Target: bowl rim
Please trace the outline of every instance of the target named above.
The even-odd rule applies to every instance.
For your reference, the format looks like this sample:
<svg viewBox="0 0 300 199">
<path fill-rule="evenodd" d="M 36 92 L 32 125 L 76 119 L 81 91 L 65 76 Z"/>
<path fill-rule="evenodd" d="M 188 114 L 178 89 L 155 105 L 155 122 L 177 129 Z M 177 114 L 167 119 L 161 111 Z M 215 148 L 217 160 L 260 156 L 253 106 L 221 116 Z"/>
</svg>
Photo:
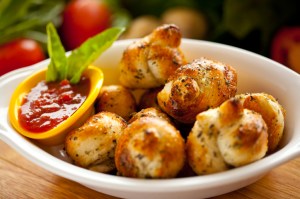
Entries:
<svg viewBox="0 0 300 199">
<path fill-rule="evenodd" d="M 47 68 L 44 68 L 35 72 L 22 81 L 17 87 L 13 93 L 10 102 L 8 112 L 10 121 L 15 130 L 25 136 L 34 139 L 41 140 L 53 137 L 60 134 L 65 130 L 74 124 L 93 104 L 99 93 L 103 83 L 103 74 L 102 70 L 98 67 L 90 65 L 83 74 L 87 76 L 90 80 L 90 84 L 89 93 L 86 99 L 80 107 L 68 118 L 53 128 L 47 131 L 35 133 L 29 131 L 23 128 L 20 124 L 18 120 L 18 108 L 19 108 L 23 98 L 27 91 L 30 91 L 30 88 L 26 87 L 27 84 L 34 79 L 34 83 L 30 83 L 35 85 L 39 82 L 44 79 L 46 72 Z"/>
</svg>

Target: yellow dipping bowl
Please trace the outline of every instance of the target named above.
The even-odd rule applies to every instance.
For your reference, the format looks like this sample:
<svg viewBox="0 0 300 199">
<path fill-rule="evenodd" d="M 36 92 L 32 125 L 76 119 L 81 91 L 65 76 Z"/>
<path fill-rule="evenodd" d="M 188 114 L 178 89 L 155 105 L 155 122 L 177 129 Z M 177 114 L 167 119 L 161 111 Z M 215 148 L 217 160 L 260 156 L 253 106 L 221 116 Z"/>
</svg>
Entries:
<svg viewBox="0 0 300 199">
<path fill-rule="evenodd" d="M 25 95 L 34 87 L 36 86 L 39 81 L 45 80 L 46 74 L 46 69 L 39 71 L 26 79 L 18 85 L 12 96 L 9 107 L 9 119 L 13 127 L 21 134 L 29 138 L 36 140 L 42 144 L 47 145 L 58 145 L 63 143 L 67 133 L 71 131 L 71 130 L 80 126 L 94 113 L 94 103 L 99 93 L 103 83 L 103 73 L 101 69 L 97 67 L 93 66 L 89 66 L 83 73 L 86 77 L 90 79 L 90 91 L 86 99 L 76 112 L 75 112 L 67 119 L 50 130 L 44 132 L 34 133 L 27 130 L 22 127 L 19 122 L 18 119 L 19 108 Z"/>
</svg>

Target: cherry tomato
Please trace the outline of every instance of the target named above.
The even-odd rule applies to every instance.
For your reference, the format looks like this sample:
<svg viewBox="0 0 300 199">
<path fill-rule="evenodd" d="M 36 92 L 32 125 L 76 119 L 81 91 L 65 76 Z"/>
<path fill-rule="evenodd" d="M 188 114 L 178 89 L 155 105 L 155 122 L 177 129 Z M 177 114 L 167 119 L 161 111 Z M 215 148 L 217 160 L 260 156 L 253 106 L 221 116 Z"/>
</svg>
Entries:
<svg viewBox="0 0 300 199">
<path fill-rule="evenodd" d="M 275 35 L 272 42 L 271 53 L 271 57 L 272 59 L 289 67 L 299 73 L 300 73 L 300 27 L 285 27 L 281 29 L 275 34 Z"/>
<path fill-rule="evenodd" d="M 98 0 L 72 0 L 66 7 L 63 13 L 63 21 L 61 27 L 61 33 L 62 41 L 67 50 L 71 50 L 78 47 L 87 39 L 102 31 L 111 26 L 111 12 L 105 4 Z"/>
<path fill-rule="evenodd" d="M 45 59 L 46 58 L 42 48 L 39 43 L 33 40 L 29 39 L 17 39 L 5 44 L 4 44 L 0 46 L 0 75 L 2 75 L 8 72 L 18 68 L 28 66 L 36 63 Z"/>
</svg>

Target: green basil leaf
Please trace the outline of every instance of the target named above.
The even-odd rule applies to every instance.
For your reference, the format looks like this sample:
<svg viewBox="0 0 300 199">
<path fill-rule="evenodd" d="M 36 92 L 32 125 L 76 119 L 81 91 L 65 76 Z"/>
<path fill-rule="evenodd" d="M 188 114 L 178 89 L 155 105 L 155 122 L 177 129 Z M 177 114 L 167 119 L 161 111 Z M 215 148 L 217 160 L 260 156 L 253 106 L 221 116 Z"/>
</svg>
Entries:
<svg viewBox="0 0 300 199">
<path fill-rule="evenodd" d="M 38 42 L 42 45 L 43 49 L 45 49 L 46 51 L 47 36 L 45 32 L 43 31 L 28 30 L 24 30 L 24 31 L 15 32 L 11 34 L 2 34 L 1 30 L 0 32 L 0 36 L 1 34 L 0 41 L 0 45 L 5 42 L 10 41 L 16 38 L 28 38 L 34 40 Z"/>
<path fill-rule="evenodd" d="M 65 6 L 66 1 L 58 0 L 26 0 L 22 1 L 8 0 L 0 0 L 0 45 L 20 37 L 30 38 L 38 41 L 42 44 L 44 49 L 46 49 L 46 42 L 45 38 L 41 39 L 40 35 L 42 34 L 46 35 L 45 26 L 50 20 L 55 26 L 59 26 L 61 22 L 61 14 Z M 32 32 L 38 32 L 41 34 L 32 34 Z"/>
<path fill-rule="evenodd" d="M 46 33 L 42 31 L 28 30 L 26 32 L 25 30 L 23 34 L 24 36 L 24 37 L 32 39 L 42 44 L 43 45 L 47 43 L 47 35 Z M 43 47 L 44 49 L 44 46 Z M 45 48 L 46 50 L 46 47 Z"/>
<path fill-rule="evenodd" d="M 32 10 L 25 16 L 21 19 L 27 20 L 34 19 L 38 19 L 38 20 L 41 26 L 42 25 L 47 24 L 50 20 L 54 25 L 58 25 L 53 21 L 61 20 L 61 13 L 63 12 L 65 5 L 63 2 L 51 1 L 46 1 L 41 4 L 41 5 L 34 7 L 36 6 L 32 6 Z"/>
<path fill-rule="evenodd" d="M 71 83 L 75 84 L 79 82 L 82 72 L 94 61 L 107 49 L 109 48 L 125 29 L 125 28 L 118 27 L 114 27 L 106 30 L 89 39 L 76 49 L 72 51 L 71 55 L 68 58 L 69 69 L 68 72 L 68 79 L 69 79 Z"/>
<path fill-rule="evenodd" d="M 46 81 L 49 82 L 53 82 L 57 80 L 58 78 L 58 72 L 52 61 L 51 61 L 49 65 L 48 66 L 46 73 Z"/>
<path fill-rule="evenodd" d="M 18 23 L 13 26 L 11 26 L 7 28 L 2 31 L 3 35 L 10 35 L 15 33 L 20 32 L 27 30 L 29 30 L 38 25 L 39 25 L 39 23 L 38 19 L 29 19 L 31 20 L 22 21 Z"/>
<path fill-rule="evenodd" d="M 0 3 L 4 3 L 0 6 L 1 10 L 0 15 L 0 29 L 3 29 L 12 24 L 28 13 L 29 5 L 30 7 L 31 0 L 16 1 L 12 0 L 8 1 L 6 0 Z"/>
<path fill-rule="evenodd" d="M 67 78 L 68 64 L 68 63 L 65 50 L 54 26 L 51 22 L 47 25 L 47 29 L 48 41 L 47 45 L 49 56 L 51 61 L 46 74 L 46 81 L 51 81 L 62 80 Z"/>
</svg>

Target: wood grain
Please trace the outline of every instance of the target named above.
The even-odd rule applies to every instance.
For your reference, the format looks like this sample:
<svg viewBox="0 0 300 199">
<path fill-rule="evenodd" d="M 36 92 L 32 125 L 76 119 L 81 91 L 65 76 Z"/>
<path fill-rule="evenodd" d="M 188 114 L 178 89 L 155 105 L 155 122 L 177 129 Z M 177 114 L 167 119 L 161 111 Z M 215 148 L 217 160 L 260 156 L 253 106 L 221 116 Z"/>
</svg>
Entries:
<svg viewBox="0 0 300 199">
<path fill-rule="evenodd" d="M 35 165 L 20 155 L 2 141 L 0 139 L 0 198 L 6 199 L 39 198 L 48 199 L 53 198 L 60 199 L 68 198 L 81 199 L 86 198 L 109 199 L 115 199 L 115 197 L 109 196 L 89 189 L 77 183 L 55 175 Z M 244 198 L 255 199 L 259 198 L 266 199 L 296 198 L 300 198 L 300 157 L 271 171 L 262 179 L 251 185 L 233 192 L 216 197 L 213 199 L 237 199 Z"/>
</svg>

